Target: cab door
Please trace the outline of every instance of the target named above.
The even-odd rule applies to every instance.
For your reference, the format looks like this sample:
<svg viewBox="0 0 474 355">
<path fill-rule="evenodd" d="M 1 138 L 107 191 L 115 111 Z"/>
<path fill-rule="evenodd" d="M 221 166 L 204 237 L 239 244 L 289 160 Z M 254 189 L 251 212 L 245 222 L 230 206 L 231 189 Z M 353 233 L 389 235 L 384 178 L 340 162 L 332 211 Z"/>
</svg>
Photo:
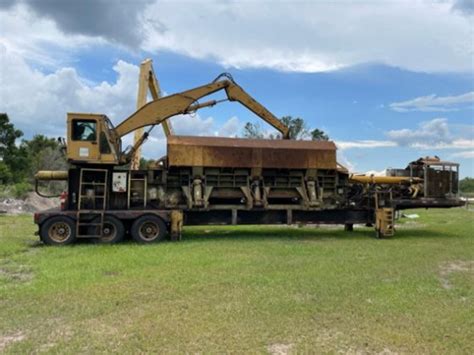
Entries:
<svg viewBox="0 0 474 355">
<path fill-rule="evenodd" d="M 98 119 L 93 117 L 75 116 L 73 115 L 68 118 L 68 143 L 67 147 L 68 159 L 71 161 L 96 163 L 100 163 L 100 153 L 98 141 L 99 139 L 99 131 L 98 133 L 99 124 Z"/>
</svg>

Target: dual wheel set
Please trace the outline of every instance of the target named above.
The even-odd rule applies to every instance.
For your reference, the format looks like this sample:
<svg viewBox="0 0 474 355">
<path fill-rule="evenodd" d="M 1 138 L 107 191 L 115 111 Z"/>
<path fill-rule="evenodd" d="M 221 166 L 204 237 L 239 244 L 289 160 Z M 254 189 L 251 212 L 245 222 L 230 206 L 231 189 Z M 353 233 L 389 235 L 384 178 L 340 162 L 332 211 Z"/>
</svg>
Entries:
<svg viewBox="0 0 474 355">
<path fill-rule="evenodd" d="M 40 236 L 42 241 L 48 245 L 68 245 L 74 243 L 77 239 L 77 228 L 75 220 L 67 216 L 56 216 L 48 219 L 40 226 Z M 153 215 L 143 215 L 132 222 L 129 232 L 131 236 L 136 242 L 144 244 L 162 241 L 166 238 L 168 231 L 165 222 L 157 216 Z M 101 238 L 93 238 L 92 240 L 100 243 L 109 244 L 118 243 L 125 239 L 127 230 L 123 222 L 119 219 L 110 215 L 105 215 L 102 229 Z"/>
</svg>

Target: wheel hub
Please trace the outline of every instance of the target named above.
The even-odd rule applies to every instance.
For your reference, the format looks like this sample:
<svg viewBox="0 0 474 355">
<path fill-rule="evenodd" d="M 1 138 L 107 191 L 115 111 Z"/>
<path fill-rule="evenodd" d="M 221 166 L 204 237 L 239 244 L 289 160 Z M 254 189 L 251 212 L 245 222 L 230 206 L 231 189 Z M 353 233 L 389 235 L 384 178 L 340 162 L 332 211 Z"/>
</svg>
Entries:
<svg viewBox="0 0 474 355">
<path fill-rule="evenodd" d="M 158 235 L 159 228 L 153 223 L 145 223 L 140 229 L 140 233 L 144 239 L 150 240 L 155 239 Z"/>
<path fill-rule="evenodd" d="M 50 226 L 49 233 L 50 238 L 56 242 L 60 243 L 63 242 L 69 238 L 72 232 L 70 227 L 65 223 L 61 222 L 57 222 Z"/>
</svg>

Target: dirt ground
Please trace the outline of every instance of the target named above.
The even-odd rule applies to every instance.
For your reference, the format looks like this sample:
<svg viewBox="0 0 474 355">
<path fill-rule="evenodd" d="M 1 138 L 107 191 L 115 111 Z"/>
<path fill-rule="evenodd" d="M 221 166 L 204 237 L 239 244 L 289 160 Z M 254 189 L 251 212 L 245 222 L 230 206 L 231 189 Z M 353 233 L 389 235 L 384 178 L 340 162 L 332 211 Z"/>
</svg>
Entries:
<svg viewBox="0 0 474 355">
<path fill-rule="evenodd" d="M 30 192 L 25 199 L 20 199 L 8 198 L 0 199 L 0 213 L 14 214 L 27 213 L 32 213 L 43 210 L 59 206 L 59 198 L 45 198 L 38 196 L 35 192 Z"/>
</svg>

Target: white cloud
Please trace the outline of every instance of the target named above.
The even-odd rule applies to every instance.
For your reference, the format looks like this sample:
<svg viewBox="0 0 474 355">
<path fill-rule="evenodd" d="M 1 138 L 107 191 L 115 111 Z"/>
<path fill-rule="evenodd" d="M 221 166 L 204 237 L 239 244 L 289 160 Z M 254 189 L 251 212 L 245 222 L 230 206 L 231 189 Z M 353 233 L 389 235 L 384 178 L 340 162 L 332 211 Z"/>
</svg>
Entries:
<svg viewBox="0 0 474 355">
<path fill-rule="evenodd" d="M 465 139 L 461 138 L 459 139 L 454 139 L 450 142 L 445 143 L 441 143 L 433 145 L 427 144 L 420 142 L 413 145 L 413 147 L 424 149 L 465 149 L 474 148 L 474 139 Z"/>
<path fill-rule="evenodd" d="M 206 117 L 202 117 L 197 113 L 184 115 L 178 115 L 171 118 L 170 120 L 174 134 L 179 135 L 208 136 L 218 136 L 229 137 L 231 136 L 240 135 L 240 130 L 242 125 L 237 117 L 233 116 L 222 123 L 216 121 L 212 116 Z"/>
<path fill-rule="evenodd" d="M 270 2 L 266 1 L 226 2 L 173 2 L 156 0 L 120 3 L 110 7 L 109 1 L 72 1 L 58 0 L 43 2 L 28 0 L 21 0 L 19 6 L 12 6 L 11 2 L 0 2 L 0 21 L 2 28 L 0 39 L 8 49 L 21 52 L 24 57 L 50 65 L 66 59 L 74 60 L 72 53 L 83 47 L 106 43 L 123 48 L 136 47 L 153 53 L 162 50 L 215 61 L 229 67 L 269 68 L 288 71 L 316 72 L 332 70 L 361 63 L 376 62 L 418 71 L 472 71 L 472 29 L 469 18 L 458 11 L 452 11 L 452 4 L 448 2 L 408 1 L 401 2 L 383 1 L 365 3 L 355 2 Z"/>
<path fill-rule="evenodd" d="M 243 2 L 187 2 L 185 6 L 170 2 L 158 1 L 147 7 L 146 14 L 148 20 L 147 37 L 142 46 L 146 51 L 167 50 L 184 54 L 196 58 L 209 58 L 230 67 L 262 67 L 293 71 L 314 72 L 331 70 L 360 63 L 377 62 L 419 71 L 468 71 L 472 69 L 472 30 L 468 19 L 456 12 L 451 11 L 451 4 L 442 2 L 408 1 L 401 2 L 383 1 L 365 3 L 335 2 L 267 2 L 263 1 Z M 150 25 L 157 18 L 166 30 L 155 31 Z M 182 7 L 178 12 L 176 6 Z"/>
<path fill-rule="evenodd" d="M 404 146 L 425 150 L 434 149 L 440 150 L 441 149 L 465 149 L 474 148 L 474 139 L 464 139 L 455 139 L 449 142 L 441 142 L 436 144 L 432 144 L 424 143 L 421 141 L 413 141 L 408 144 L 404 142 L 402 146 L 398 141 L 384 140 L 346 141 L 336 141 L 336 145 L 340 150 L 359 149 L 367 149 L 382 148 Z M 406 131 L 411 131 L 407 129 Z"/>
<path fill-rule="evenodd" d="M 469 150 L 471 151 L 463 151 L 451 154 L 450 157 L 453 158 L 464 158 L 469 159 L 474 158 L 474 150 Z"/>
<path fill-rule="evenodd" d="M 348 159 L 346 156 L 343 151 L 339 151 L 337 155 L 337 162 L 349 171 L 352 172 L 356 170 L 356 164 Z"/>
<path fill-rule="evenodd" d="M 50 19 L 36 16 L 34 13 L 24 6 L 20 5 L 9 9 L 0 10 L 0 50 L 6 50 L 12 55 L 16 55 L 33 63 L 37 66 L 43 66 L 49 68 L 56 68 L 60 67 L 65 63 L 69 63 L 74 61 L 74 54 L 80 50 L 88 48 L 95 45 L 105 44 L 106 40 L 99 38 L 93 38 L 79 34 L 65 34 L 59 30 L 55 22 Z M 2 69 L 6 69 L 2 61 Z"/>
<path fill-rule="evenodd" d="M 33 69 L 18 54 L 12 53 L 0 44 L 0 74 L 2 81 L 0 88 L 0 111 L 7 112 L 14 123 L 28 135 L 39 133 L 51 135 L 64 134 L 66 112 L 88 112 L 103 113 L 107 115 L 113 120 L 121 120 L 134 111 L 137 86 L 138 67 L 120 60 L 113 68 L 117 75 L 117 81 L 111 84 L 106 82 L 96 83 L 91 83 L 79 76 L 74 68 L 61 68 L 49 74 Z"/>
<path fill-rule="evenodd" d="M 452 9 L 455 11 L 458 11 L 463 14 L 467 16 L 471 16 L 474 15 L 474 2 L 471 0 L 454 0 Z"/>
<path fill-rule="evenodd" d="M 240 134 L 242 127 L 240 120 L 234 116 L 230 118 L 222 124 L 215 121 L 213 117 L 202 118 L 198 113 L 191 115 L 179 115 L 175 116 L 170 119 L 174 134 L 179 135 L 206 136 L 214 136 L 233 137 Z M 151 159 L 158 159 L 166 154 L 166 139 L 162 129 L 157 126 L 152 132 L 148 140 L 142 147 L 142 153 L 144 157 Z M 131 134 L 123 138 L 123 146 L 131 144 L 133 140 L 133 135 Z"/>
<path fill-rule="evenodd" d="M 31 0 L 16 0 L 16 4 L 29 10 L 37 14 L 40 18 L 53 20 L 63 33 L 86 35 L 92 37 L 100 37 L 105 38 L 113 42 L 125 44 L 131 47 L 136 47 L 140 42 L 142 34 L 140 23 L 144 20 L 141 14 L 144 7 L 153 0 L 120 1 L 112 4 L 111 0 L 49 0 L 45 1 Z M 0 7 L 12 7 L 11 0 L 4 0 Z"/>
<path fill-rule="evenodd" d="M 430 150 L 435 149 L 439 150 L 444 149 L 474 149 L 474 138 L 470 135 L 470 131 L 467 131 L 467 138 L 459 135 L 455 136 L 451 133 L 447 118 L 436 118 L 429 121 L 421 122 L 417 129 L 410 129 L 406 128 L 398 130 L 391 130 L 385 133 L 389 140 L 366 140 L 344 141 L 336 140 L 336 145 L 340 150 L 357 149 L 366 149 L 395 147 L 399 146 L 425 150 Z"/>
<path fill-rule="evenodd" d="M 449 131 L 447 119 L 443 118 L 436 118 L 432 120 L 420 123 L 418 129 L 409 129 L 391 130 L 386 133 L 387 137 L 401 146 L 427 145 L 431 146 L 443 144 L 447 144 L 452 140 Z"/>
<path fill-rule="evenodd" d="M 336 141 L 336 144 L 339 149 L 343 150 L 347 149 L 360 148 L 367 149 L 374 148 L 393 147 L 398 145 L 394 142 L 390 141 L 374 140 L 358 140 L 354 141 Z"/>
<path fill-rule="evenodd" d="M 458 149 L 474 148 L 474 138 L 469 138 L 471 139 L 458 139 L 454 141 L 453 142 L 452 144 L 453 148 Z"/>
<path fill-rule="evenodd" d="M 390 108 L 395 111 L 400 112 L 420 111 L 429 112 L 442 112 L 459 110 L 460 108 L 467 107 L 474 108 L 474 91 L 472 91 L 467 93 L 455 96 L 441 96 L 431 95 L 419 97 L 410 100 L 399 102 L 391 103 Z"/>
<path fill-rule="evenodd" d="M 225 124 L 215 132 L 217 136 L 229 137 L 233 137 L 240 136 L 243 128 L 243 124 L 240 121 L 236 116 L 234 116 L 224 123 Z"/>
<path fill-rule="evenodd" d="M 365 175 L 372 176 L 370 175 L 377 176 L 386 176 L 386 169 L 378 171 L 376 170 L 370 170 L 365 172 Z"/>
</svg>

